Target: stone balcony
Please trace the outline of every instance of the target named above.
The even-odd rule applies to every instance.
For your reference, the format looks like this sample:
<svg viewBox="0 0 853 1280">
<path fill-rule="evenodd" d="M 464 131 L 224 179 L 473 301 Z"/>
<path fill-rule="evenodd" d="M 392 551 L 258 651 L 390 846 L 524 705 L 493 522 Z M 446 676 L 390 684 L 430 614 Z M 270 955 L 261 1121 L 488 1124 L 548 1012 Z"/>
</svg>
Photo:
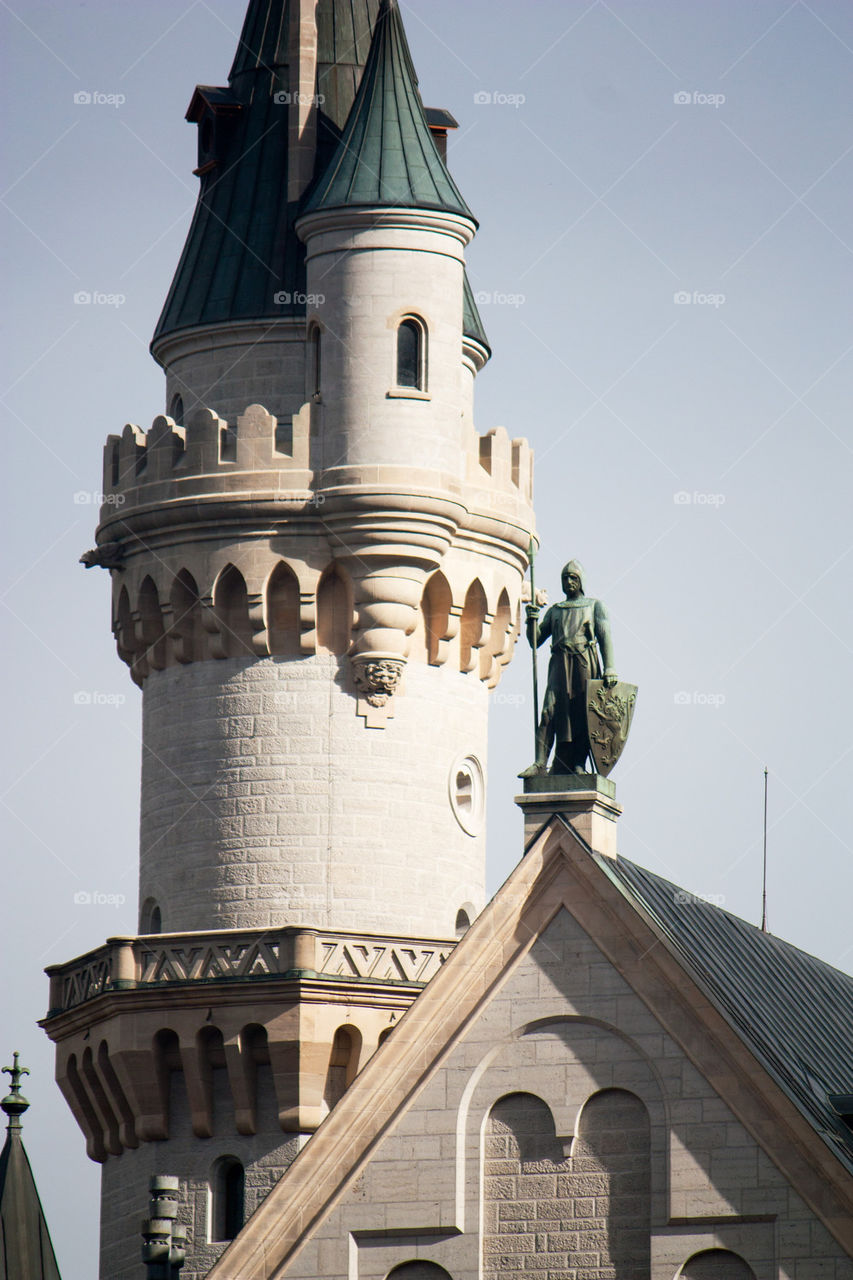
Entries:
<svg viewBox="0 0 853 1280">
<path fill-rule="evenodd" d="M 143 1143 L 168 1139 L 177 1083 L 189 1103 L 193 1132 L 201 1138 L 214 1132 L 213 1080 L 219 1079 L 228 1093 L 235 1131 L 246 1136 L 258 1132 L 258 1080 L 269 1077 L 275 1096 L 279 1128 L 286 1133 L 310 1133 L 320 1124 L 339 1090 L 347 1086 L 451 952 L 454 941 L 293 928 L 273 930 L 235 930 L 109 938 L 104 945 L 69 962 L 50 967 L 50 1009 L 41 1024 L 57 1047 L 56 1078 L 87 1140 L 88 1155 L 99 1162 Z"/>
<path fill-rule="evenodd" d="M 421 987 L 436 973 L 454 946 L 454 942 L 303 929 L 287 928 L 279 930 L 249 930 L 111 937 L 104 945 L 66 963 L 50 966 L 46 971 L 50 978 L 49 1008 L 45 1023 L 103 995 L 125 991 L 150 991 L 177 984 L 217 984 L 274 980 L 308 980 L 402 984 Z"/>
</svg>

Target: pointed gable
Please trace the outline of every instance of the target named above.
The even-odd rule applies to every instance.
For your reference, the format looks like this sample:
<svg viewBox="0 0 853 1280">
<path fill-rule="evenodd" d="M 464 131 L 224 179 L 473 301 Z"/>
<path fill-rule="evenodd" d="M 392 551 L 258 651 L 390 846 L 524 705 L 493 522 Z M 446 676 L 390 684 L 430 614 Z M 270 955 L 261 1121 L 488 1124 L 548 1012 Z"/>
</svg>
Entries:
<svg viewBox="0 0 853 1280">
<path fill-rule="evenodd" d="M 304 212 L 353 206 L 440 209 L 472 219 L 470 211 L 438 153 L 423 108 L 417 86 L 417 79 L 396 0 L 382 0 L 363 77 L 340 141 L 328 165 L 305 204 Z"/>
<path fill-rule="evenodd" d="M 411 1258 L 427 1259 L 454 1275 L 475 1275 L 484 1249 L 490 1276 L 500 1255 L 553 1248 L 555 1269 L 570 1269 L 584 1243 L 604 1236 L 580 1221 L 598 1222 L 619 1195 L 626 1179 L 642 1179 L 642 1196 L 622 1205 L 624 1223 L 607 1227 L 611 1264 L 643 1237 L 677 1274 L 687 1257 L 703 1248 L 727 1248 L 765 1268 L 775 1249 L 776 1216 L 807 1256 L 844 1258 L 853 1247 L 853 1187 L 834 1143 L 827 1144 L 766 1068 L 667 930 L 653 919 L 637 895 L 613 873 L 619 863 L 588 848 L 570 825 L 554 818 L 418 999 L 213 1270 L 209 1280 L 348 1276 L 357 1253 L 356 1275 L 378 1275 Z M 637 1168 L 615 1168 L 613 1135 L 628 1128 Z M 519 1223 L 540 1194 L 545 1225 Z M 525 1208 L 502 1217 L 500 1203 L 508 1200 Z M 563 1195 L 571 1200 L 561 1219 L 554 1206 Z M 771 1201 L 776 1208 L 768 1218 L 755 1208 Z M 674 1233 L 651 1223 L 681 1223 Z"/>
</svg>

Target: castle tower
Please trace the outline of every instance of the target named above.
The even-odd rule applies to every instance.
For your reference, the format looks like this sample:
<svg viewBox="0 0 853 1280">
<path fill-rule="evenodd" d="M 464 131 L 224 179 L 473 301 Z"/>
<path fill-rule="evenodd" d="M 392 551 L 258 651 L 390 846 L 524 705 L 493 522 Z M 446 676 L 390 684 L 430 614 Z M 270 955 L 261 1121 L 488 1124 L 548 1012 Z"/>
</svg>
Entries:
<svg viewBox="0 0 853 1280">
<path fill-rule="evenodd" d="M 396 3 L 252 0 L 227 87 L 198 86 L 187 116 L 199 125 L 199 206 L 151 348 L 166 373 L 168 415 L 108 438 L 97 548 L 84 558 L 111 570 L 113 627 L 119 652 L 143 694 L 139 937 L 111 939 L 97 951 L 53 970 L 47 1031 L 58 1044 L 57 1077 L 102 1169 L 102 1276 L 137 1274 L 138 1226 L 151 1176 L 179 1178 L 179 1215 L 188 1229 L 186 1278 L 204 1275 L 241 1216 L 255 1207 L 483 905 L 487 698 L 513 651 L 531 528 L 531 451 L 500 428 L 480 437 L 473 427 L 473 381 L 490 353 L 466 278 L 464 253 L 478 226 L 442 160 L 448 113 L 424 110 Z"/>
</svg>

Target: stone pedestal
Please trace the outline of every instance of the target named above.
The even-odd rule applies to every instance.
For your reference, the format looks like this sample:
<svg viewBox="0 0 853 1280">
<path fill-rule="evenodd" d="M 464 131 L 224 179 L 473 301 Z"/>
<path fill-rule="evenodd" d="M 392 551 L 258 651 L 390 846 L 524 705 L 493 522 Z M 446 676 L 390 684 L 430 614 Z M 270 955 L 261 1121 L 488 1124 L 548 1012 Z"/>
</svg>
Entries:
<svg viewBox="0 0 853 1280">
<path fill-rule="evenodd" d="M 552 815 L 559 815 L 569 822 L 577 833 L 595 852 L 611 858 L 617 858 L 617 821 L 622 811 L 615 799 L 615 784 L 599 774 L 548 774 L 523 779 L 523 794 L 514 799 L 524 813 L 524 839 L 525 847 Z"/>
</svg>

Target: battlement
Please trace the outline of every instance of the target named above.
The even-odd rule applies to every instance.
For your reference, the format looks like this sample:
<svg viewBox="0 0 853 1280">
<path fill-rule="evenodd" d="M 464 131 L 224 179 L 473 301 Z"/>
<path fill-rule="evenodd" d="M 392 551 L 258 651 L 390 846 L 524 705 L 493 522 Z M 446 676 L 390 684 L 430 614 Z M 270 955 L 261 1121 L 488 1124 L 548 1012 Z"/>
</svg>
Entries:
<svg viewBox="0 0 853 1280">
<path fill-rule="evenodd" d="M 315 491 L 323 479 L 316 445 L 322 433 L 322 402 L 308 402 L 288 420 L 280 421 L 261 405 L 252 404 L 231 424 L 207 407 L 189 412 L 185 424 L 178 424 L 170 417 L 158 414 L 147 433 L 134 424 L 127 424 L 120 435 L 109 435 L 104 450 L 102 519 L 132 508 L 182 498 L 265 492 L 276 494 L 287 492 L 293 501 L 301 497 L 306 505 L 316 504 Z M 504 493 L 507 502 L 532 503 L 533 455 L 526 439 L 511 439 L 501 426 L 481 436 L 472 430 L 464 456 L 465 475 L 456 477 L 452 487 L 471 486 L 487 495 L 484 506 L 492 506 L 495 494 Z M 412 458 L 410 466 L 413 473 L 431 469 L 430 461 Z M 417 487 L 425 487 L 419 477 Z"/>
<path fill-rule="evenodd" d="M 162 485 L 169 485 L 169 496 L 178 496 L 188 480 L 193 480 L 193 491 L 198 491 L 197 481 L 204 476 L 218 479 L 210 491 L 263 487 L 262 474 L 273 472 L 270 483 L 275 490 L 305 488 L 310 475 L 309 444 L 315 407 L 309 402 L 287 422 L 280 422 L 261 405 L 250 405 L 232 426 L 209 408 L 199 408 L 187 415 L 186 425 L 179 425 L 169 416 L 158 415 L 147 434 L 134 424 L 126 424 L 121 435 L 109 435 L 104 450 L 103 490 L 106 508 L 158 501 Z M 286 474 L 289 482 L 282 487 L 281 478 Z"/>
</svg>

